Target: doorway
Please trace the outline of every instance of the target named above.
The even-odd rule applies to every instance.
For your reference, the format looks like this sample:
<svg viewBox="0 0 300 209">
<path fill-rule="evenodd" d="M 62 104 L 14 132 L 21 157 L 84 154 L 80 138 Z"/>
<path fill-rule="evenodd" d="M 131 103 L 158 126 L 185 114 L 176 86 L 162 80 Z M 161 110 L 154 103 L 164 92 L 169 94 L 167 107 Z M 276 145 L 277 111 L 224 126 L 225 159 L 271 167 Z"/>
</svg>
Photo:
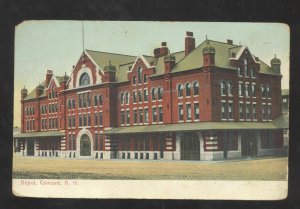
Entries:
<svg viewBox="0 0 300 209">
<path fill-rule="evenodd" d="M 27 156 L 34 156 L 34 140 L 32 139 L 28 139 L 27 142 Z"/>
<path fill-rule="evenodd" d="M 257 154 L 257 143 L 256 134 L 252 132 L 245 132 L 241 134 L 243 135 L 242 136 L 241 141 L 242 156 L 256 156 Z"/>
<path fill-rule="evenodd" d="M 181 155 L 180 159 L 183 160 L 200 160 L 200 143 L 198 135 L 194 133 L 183 133 L 181 141 Z"/>
<path fill-rule="evenodd" d="M 91 142 L 89 136 L 86 134 L 85 134 L 81 136 L 80 141 L 80 156 L 91 156 Z"/>
</svg>

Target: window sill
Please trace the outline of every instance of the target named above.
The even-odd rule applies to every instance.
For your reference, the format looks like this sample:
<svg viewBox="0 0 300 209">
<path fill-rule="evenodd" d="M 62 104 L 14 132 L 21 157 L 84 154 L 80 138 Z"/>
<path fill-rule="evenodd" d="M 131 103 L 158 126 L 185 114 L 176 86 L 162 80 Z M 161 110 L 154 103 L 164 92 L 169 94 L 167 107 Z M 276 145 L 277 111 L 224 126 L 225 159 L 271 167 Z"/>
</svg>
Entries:
<svg viewBox="0 0 300 209">
<path fill-rule="evenodd" d="M 228 121 L 234 121 L 234 119 L 228 119 Z"/>
<path fill-rule="evenodd" d="M 200 120 L 199 119 L 195 119 L 194 122 L 199 122 Z"/>
<path fill-rule="evenodd" d="M 239 119 L 239 121 L 245 121 L 245 119 Z"/>
<path fill-rule="evenodd" d="M 180 123 L 181 123 L 185 122 L 182 120 L 177 121 Z"/>
</svg>

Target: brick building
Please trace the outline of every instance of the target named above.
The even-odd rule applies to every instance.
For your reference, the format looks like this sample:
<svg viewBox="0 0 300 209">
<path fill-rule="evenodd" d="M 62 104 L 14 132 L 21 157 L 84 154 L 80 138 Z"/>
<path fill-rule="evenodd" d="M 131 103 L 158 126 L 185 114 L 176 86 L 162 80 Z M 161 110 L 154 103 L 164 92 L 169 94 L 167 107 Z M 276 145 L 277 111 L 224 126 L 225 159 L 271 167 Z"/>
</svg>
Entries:
<svg viewBox="0 0 300 209">
<path fill-rule="evenodd" d="M 161 47 L 154 49 L 154 56 L 133 56 L 86 50 L 82 54 L 70 75 L 58 76 L 54 75 L 52 70 L 48 70 L 44 81 L 29 93 L 24 87 L 21 93 L 21 133 L 14 135 L 15 151 L 20 155 L 48 157 L 114 159 L 161 159 L 184 160 L 215 160 L 237 158 L 247 156 L 256 156 L 277 155 L 283 153 L 282 123 L 280 119 L 282 115 L 280 61 L 276 56 L 271 61 L 271 67 L 252 54 L 247 46 L 235 45 L 232 40 L 221 42 L 206 39 L 196 48 L 192 31 L 187 33 L 184 41 L 185 47 L 184 51 L 170 52 L 166 42 L 162 42 Z"/>
</svg>

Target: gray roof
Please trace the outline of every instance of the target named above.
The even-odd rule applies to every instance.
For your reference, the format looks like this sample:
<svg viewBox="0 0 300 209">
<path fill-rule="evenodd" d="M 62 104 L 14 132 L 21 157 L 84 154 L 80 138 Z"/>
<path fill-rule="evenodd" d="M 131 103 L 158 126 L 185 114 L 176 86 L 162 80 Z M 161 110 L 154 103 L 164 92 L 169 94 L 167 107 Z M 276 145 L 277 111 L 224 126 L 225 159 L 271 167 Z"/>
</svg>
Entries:
<svg viewBox="0 0 300 209">
<path fill-rule="evenodd" d="M 104 132 L 104 134 L 125 134 L 146 133 L 169 132 L 186 131 L 209 130 L 274 130 L 280 128 L 276 126 L 271 122 L 197 122 L 193 123 L 182 123 L 174 124 L 158 125 L 140 126 L 120 127 L 109 130 Z"/>
<path fill-rule="evenodd" d="M 273 124 L 278 128 L 286 129 L 289 128 L 289 113 L 285 113 L 287 114 L 284 114 L 272 121 Z"/>
<path fill-rule="evenodd" d="M 288 96 L 289 94 L 289 89 L 282 89 L 282 96 Z"/>
<path fill-rule="evenodd" d="M 62 131 L 44 131 L 40 132 L 33 132 L 21 133 L 17 133 L 12 136 L 15 138 L 31 138 L 40 137 L 38 138 L 45 137 L 56 137 L 63 136 L 66 134 Z"/>
</svg>

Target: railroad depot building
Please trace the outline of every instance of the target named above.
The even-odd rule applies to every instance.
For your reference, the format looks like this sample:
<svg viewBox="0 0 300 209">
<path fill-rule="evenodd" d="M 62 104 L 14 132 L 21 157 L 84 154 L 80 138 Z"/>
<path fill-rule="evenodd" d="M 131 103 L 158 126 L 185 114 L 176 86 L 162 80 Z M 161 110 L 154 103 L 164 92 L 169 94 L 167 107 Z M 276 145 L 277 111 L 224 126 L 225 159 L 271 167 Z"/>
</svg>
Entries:
<svg viewBox="0 0 300 209">
<path fill-rule="evenodd" d="M 252 54 L 247 46 L 235 45 L 231 39 L 224 42 L 205 39 L 199 46 L 195 46 L 195 39 L 192 32 L 187 32 L 183 41 L 184 51 L 170 52 L 166 42 L 161 42 L 161 47 L 154 49 L 154 56 L 133 56 L 87 50 L 84 50 L 70 75 L 56 76 L 52 70 L 48 70 L 44 81 L 30 92 L 24 87 L 21 92 L 21 133 L 14 135 L 15 152 L 20 155 L 30 156 L 76 158 L 119 159 L 214 160 L 230 159 L 251 156 L 283 155 L 283 130 L 286 125 L 282 119 L 281 74 L 280 70 L 281 62 L 276 56 L 270 62 L 270 66 Z"/>
</svg>

